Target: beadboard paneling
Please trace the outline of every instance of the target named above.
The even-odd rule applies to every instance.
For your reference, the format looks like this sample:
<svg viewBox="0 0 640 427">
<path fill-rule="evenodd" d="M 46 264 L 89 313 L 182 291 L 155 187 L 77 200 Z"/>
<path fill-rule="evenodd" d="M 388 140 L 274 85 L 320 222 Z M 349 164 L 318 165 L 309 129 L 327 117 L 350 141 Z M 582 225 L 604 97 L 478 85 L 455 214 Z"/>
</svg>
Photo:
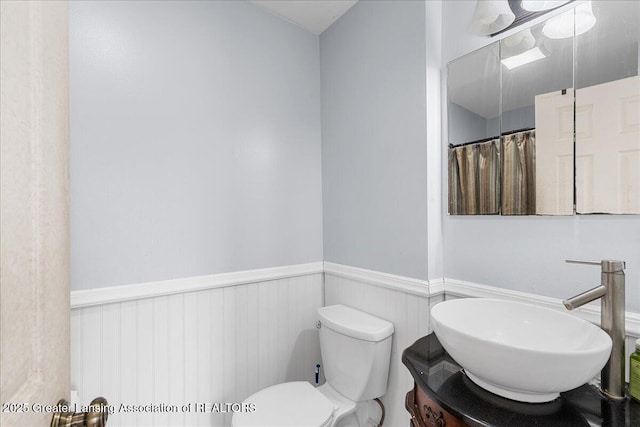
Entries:
<svg viewBox="0 0 640 427">
<path fill-rule="evenodd" d="M 300 380 L 313 381 L 315 364 L 321 363 L 316 324 L 318 307 L 323 305 L 323 276 L 319 272 L 279 279 L 179 293 L 73 308 L 71 315 L 72 353 L 71 363 L 72 389 L 79 390 L 79 403 L 87 404 L 96 396 L 105 396 L 111 404 L 172 404 L 180 406 L 189 403 L 239 402 L 259 389 L 285 381 Z M 178 425 L 229 426 L 231 421 L 231 414 L 185 412 L 171 413 L 120 413 L 116 411 L 109 419 L 109 426 L 174 426 Z"/>
<path fill-rule="evenodd" d="M 394 332 L 392 347 L 391 363 L 387 393 L 382 399 L 385 405 L 386 412 L 385 425 L 394 426 L 403 426 L 409 424 L 409 416 L 404 407 L 404 396 L 413 386 L 411 375 L 401 361 L 402 351 L 419 338 L 430 333 L 428 286 L 425 282 L 421 290 L 417 281 L 411 290 L 406 288 L 406 278 L 399 278 L 398 287 L 394 289 L 394 280 L 391 276 L 369 271 L 364 275 L 357 269 L 325 263 L 325 305 L 344 304 L 387 320 L 394 324 Z M 369 415 L 365 415 L 364 419 L 371 418 L 377 422 L 379 418 L 377 404 L 369 405 Z M 339 273 L 332 273 L 337 268 L 341 269 Z M 384 283 L 380 278 L 385 277 Z"/>
</svg>

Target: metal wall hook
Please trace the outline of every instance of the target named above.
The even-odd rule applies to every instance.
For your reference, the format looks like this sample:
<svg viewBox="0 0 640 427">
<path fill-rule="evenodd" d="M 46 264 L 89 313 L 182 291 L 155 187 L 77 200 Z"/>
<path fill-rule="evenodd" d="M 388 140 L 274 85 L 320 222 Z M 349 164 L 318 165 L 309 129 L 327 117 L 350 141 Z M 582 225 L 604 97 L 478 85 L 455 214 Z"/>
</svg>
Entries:
<svg viewBox="0 0 640 427">
<path fill-rule="evenodd" d="M 89 404 L 89 411 L 85 412 L 67 412 L 61 411 L 54 413 L 51 422 L 50 427 L 102 427 L 106 426 L 108 415 L 108 403 L 106 399 L 102 397 L 97 397 Z M 65 408 L 71 408 L 71 404 L 63 398 L 57 404 L 58 407 Z"/>
</svg>

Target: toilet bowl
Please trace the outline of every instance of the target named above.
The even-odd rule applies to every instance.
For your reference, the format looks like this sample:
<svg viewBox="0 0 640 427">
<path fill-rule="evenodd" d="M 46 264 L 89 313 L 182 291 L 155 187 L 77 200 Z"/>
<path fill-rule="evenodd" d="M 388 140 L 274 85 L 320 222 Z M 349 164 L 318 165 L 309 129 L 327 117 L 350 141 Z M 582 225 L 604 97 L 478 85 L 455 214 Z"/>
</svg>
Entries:
<svg viewBox="0 0 640 427">
<path fill-rule="evenodd" d="M 288 382 L 269 387 L 258 392 L 247 398 L 244 402 L 252 404 L 256 411 L 238 413 L 234 414 L 232 422 L 233 427 L 264 427 L 268 426 L 315 427 L 330 427 L 334 417 L 334 407 L 333 403 L 308 382 Z"/>
<path fill-rule="evenodd" d="M 272 386 L 258 391 L 243 401 L 255 410 L 235 413 L 232 418 L 232 427 L 355 427 L 359 425 L 354 413 L 358 404 L 384 395 L 386 391 L 390 360 L 393 325 L 387 321 L 343 305 L 335 305 L 317 309 L 321 324 L 320 333 L 320 344 L 326 380 L 325 384 L 317 388 L 305 381 L 288 382 Z"/>
</svg>

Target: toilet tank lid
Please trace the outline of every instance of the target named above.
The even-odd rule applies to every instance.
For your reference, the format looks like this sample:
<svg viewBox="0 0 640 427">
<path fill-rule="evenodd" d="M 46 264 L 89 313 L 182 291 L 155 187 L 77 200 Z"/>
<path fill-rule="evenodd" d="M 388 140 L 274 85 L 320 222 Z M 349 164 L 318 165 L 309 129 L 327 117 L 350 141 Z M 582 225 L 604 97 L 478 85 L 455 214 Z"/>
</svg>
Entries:
<svg viewBox="0 0 640 427">
<path fill-rule="evenodd" d="M 367 313 L 342 305 L 334 305 L 319 308 L 318 312 L 321 321 L 322 327 L 327 327 L 339 333 L 358 339 L 377 342 L 382 340 L 393 334 L 394 328 L 392 323 Z"/>
</svg>

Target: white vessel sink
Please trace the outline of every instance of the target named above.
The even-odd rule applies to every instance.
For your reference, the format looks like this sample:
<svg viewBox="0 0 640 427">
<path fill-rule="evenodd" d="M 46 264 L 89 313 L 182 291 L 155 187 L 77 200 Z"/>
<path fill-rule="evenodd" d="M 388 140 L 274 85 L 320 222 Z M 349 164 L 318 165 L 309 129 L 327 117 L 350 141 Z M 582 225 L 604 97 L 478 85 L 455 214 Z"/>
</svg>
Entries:
<svg viewBox="0 0 640 427">
<path fill-rule="evenodd" d="M 528 304 L 501 300 L 477 298 L 467 298 L 448 301 L 437 304 L 431 309 L 432 322 L 436 336 L 453 359 L 461 365 L 469 378 L 482 388 L 504 397 L 522 402 L 539 403 L 556 399 L 560 393 L 580 386 L 595 377 L 608 360 L 612 345 L 610 337 L 603 330 L 588 322 L 565 313 Z"/>
</svg>

